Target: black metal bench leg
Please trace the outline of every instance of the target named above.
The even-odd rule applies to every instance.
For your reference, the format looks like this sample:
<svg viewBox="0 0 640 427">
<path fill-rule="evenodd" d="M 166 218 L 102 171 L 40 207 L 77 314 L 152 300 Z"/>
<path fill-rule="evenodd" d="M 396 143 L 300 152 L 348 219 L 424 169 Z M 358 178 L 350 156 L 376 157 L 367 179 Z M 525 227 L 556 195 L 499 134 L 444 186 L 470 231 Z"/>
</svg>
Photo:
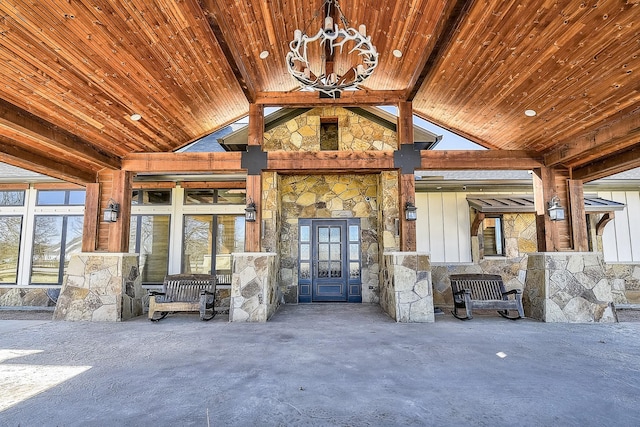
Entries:
<svg viewBox="0 0 640 427">
<path fill-rule="evenodd" d="M 157 322 L 165 318 L 169 313 L 170 312 L 158 312 L 160 313 L 160 317 L 155 318 L 155 314 L 154 312 L 154 317 L 148 319 L 153 322 Z"/>
<path fill-rule="evenodd" d="M 200 296 L 200 319 L 204 321 L 208 321 L 214 318 L 216 313 L 214 307 L 215 296 L 212 294 L 204 294 Z"/>
</svg>

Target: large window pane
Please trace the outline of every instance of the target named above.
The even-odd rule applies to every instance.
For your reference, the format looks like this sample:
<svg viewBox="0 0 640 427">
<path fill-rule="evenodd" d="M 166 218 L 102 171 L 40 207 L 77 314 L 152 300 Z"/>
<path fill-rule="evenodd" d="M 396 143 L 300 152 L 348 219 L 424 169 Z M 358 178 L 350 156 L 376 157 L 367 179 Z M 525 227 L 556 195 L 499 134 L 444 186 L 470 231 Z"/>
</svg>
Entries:
<svg viewBox="0 0 640 427">
<path fill-rule="evenodd" d="M 83 216 L 67 216 L 65 247 L 64 248 L 64 269 L 66 270 L 71 257 L 71 255 L 82 252 Z"/>
<path fill-rule="evenodd" d="M 185 197 L 184 204 L 188 205 L 199 204 L 213 204 L 215 196 L 215 189 L 186 189 L 185 192 Z"/>
<path fill-rule="evenodd" d="M 215 269 L 218 281 L 220 283 L 230 284 L 232 271 L 231 252 L 244 252 L 245 232 L 245 216 L 222 215 L 224 216 L 217 216 L 216 261 Z"/>
<path fill-rule="evenodd" d="M 37 193 L 37 205 L 65 205 L 65 201 L 66 191 L 62 190 L 39 190 Z"/>
<path fill-rule="evenodd" d="M 17 279 L 17 273 L 20 243 L 22 220 L 22 216 L 4 216 L 0 218 L 0 283 L 16 283 Z"/>
<path fill-rule="evenodd" d="M 246 189 L 233 189 L 227 190 L 223 189 L 219 189 L 217 192 L 217 198 L 216 202 L 220 204 L 246 204 Z"/>
<path fill-rule="evenodd" d="M 0 191 L 0 206 L 24 206 L 24 202 L 25 192 L 23 191 Z"/>
<path fill-rule="evenodd" d="M 37 216 L 35 219 L 34 243 L 32 260 L 31 283 L 37 283 L 54 284 L 58 283 L 59 279 L 60 259 L 63 225 L 63 216 Z"/>
<path fill-rule="evenodd" d="M 142 283 L 161 283 L 168 272 L 168 263 L 170 220 L 170 215 L 138 215 L 132 216 L 129 248 L 131 253 L 139 253 L 140 259 L 140 271 Z"/>
<path fill-rule="evenodd" d="M 62 284 L 64 270 L 67 266 L 72 254 L 80 252 L 82 248 L 82 238 L 83 216 L 36 216 L 34 224 L 34 244 L 32 258 L 31 283 L 42 284 Z M 61 259 L 63 264 L 61 269 Z"/>
<path fill-rule="evenodd" d="M 184 245 L 182 265 L 182 273 L 211 274 L 214 269 L 219 283 L 230 283 L 231 277 L 231 253 L 244 251 L 245 229 L 245 220 L 243 215 L 184 215 Z"/>
<path fill-rule="evenodd" d="M 213 215 L 184 215 L 184 232 L 183 241 L 184 247 L 182 263 L 182 272 L 186 274 L 211 274 L 211 262 L 213 243 Z"/>
</svg>

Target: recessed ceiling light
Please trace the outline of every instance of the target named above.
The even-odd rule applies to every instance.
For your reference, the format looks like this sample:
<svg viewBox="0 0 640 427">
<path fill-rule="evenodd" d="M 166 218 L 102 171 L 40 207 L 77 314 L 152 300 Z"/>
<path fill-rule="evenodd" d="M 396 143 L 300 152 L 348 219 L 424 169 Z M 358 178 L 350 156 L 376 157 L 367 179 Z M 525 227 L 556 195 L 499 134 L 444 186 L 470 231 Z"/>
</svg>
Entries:
<svg viewBox="0 0 640 427">
<path fill-rule="evenodd" d="M 140 120 L 142 116 L 140 114 L 136 113 L 135 113 L 131 115 L 130 118 L 133 121 L 138 121 Z"/>
<path fill-rule="evenodd" d="M 537 115 L 537 112 L 535 110 L 529 109 L 524 111 L 524 114 L 529 117 L 533 117 Z"/>
<path fill-rule="evenodd" d="M 269 56 L 269 52 L 265 50 L 266 51 L 262 51 L 259 55 L 259 56 L 261 59 L 265 59 Z"/>
<path fill-rule="evenodd" d="M 398 58 L 402 57 L 403 54 L 402 51 L 401 51 L 397 49 L 394 49 L 396 50 L 392 50 L 394 51 L 392 52 L 394 56 Z"/>
</svg>

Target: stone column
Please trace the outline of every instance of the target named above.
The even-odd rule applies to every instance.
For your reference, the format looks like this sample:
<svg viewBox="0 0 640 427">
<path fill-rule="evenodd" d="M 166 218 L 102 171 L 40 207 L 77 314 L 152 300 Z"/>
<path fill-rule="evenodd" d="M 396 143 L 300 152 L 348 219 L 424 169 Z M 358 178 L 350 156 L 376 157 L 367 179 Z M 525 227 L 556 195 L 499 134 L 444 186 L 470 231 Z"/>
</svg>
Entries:
<svg viewBox="0 0 640 427">
<path fill-rule="evenodd" d="M 569 322 L 573 323 L 592 322 L 615 322 L 615 315 L 612 308 L 613 298 L 611 286 L 607 278 L 602 253 L 586 252 L 543 252 L 528 254 L 528 261 L 524 295 L 525 312 L 528 317 L 548 322 Z"/>
<path fill-rule="evenodd" d="M 263 253 L 233 253 L 233 275 L 231 287 L 231 296 L 229 322 L 265 322 L 275 313 L 280 301 L 277 284 L 277 253 Z"/>
<path fill-rule="evenodd" d="M 104 253 L 91 252 L 72 255 L 63 282 L 54 313 L 53 320 L 88 321 L 120 321 L 129 319 L 143 314 L 143 300 L 144 292 L 141 286 L 141 279 L 138 273 L 138 255 L 127 253 Z"/>
<path fill-rule="evenodd" d="M 395 321 L 404 323 L 435 322 L 434 312 L 430 260 L 428 254 L 413 252 L 385 252 L 384 257 L 384 274 L 380 297 L 380 305 Z"/>
</svg>

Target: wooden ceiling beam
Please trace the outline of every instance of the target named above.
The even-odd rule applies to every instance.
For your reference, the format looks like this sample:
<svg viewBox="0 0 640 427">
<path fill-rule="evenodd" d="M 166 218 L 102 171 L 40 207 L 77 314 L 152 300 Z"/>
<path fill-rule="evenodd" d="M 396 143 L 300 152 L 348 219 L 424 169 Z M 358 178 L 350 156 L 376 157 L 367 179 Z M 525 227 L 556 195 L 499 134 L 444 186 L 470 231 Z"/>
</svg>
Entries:
<svg viewBox="0 0 640 427">
<path fill-rule="evenodd" d="M 357 172 L 389 170 L 394 168 L 394 160 L 393 151 L 363 151 L 359 152 L 351 151 L 335 151 L 301 152 L 272 151 L 268 153 L 268 169 L 280 172 L 289 173 L 328 173 Z"/>
<path fill-rule="evenodd" d="M 573 167 L 590 162 L 617 152 L 623 151 L 630 146 L 637 144 L 640 140 L 640 108 L 636 106 L 628 110 L 624 110 L 589 129 L 581 135 L 574 136 L 558 143 L 558 148 L 543 156 L 546 166 L 554 166 L 560 164 L 569 167 Z"/>
<path fill-rule="evenodd" d="M 242 152 L 212 152 L 208 153 L 190 152 L 188 153 L 133 153 L 127 156 L 123 160 L 122 169 L 126 171 L 130 171 L 138 173 L 198 173 L 205 172 L 214 174 L 217 173 L 242 172 L 241 165 Z"/>
<path fill-rule="evenodd" d="M 627 150 L 596 161 L 589 164 L 572 170 L 572 179 L 587 182 L 602 178 L 632 169 L 640 167 L 640 141 Z"/>
<path fill-rule="evenodd" d="M 430 170 L 531 170 L 535 168 L 543 167 L 542 158 L 536 153 L 528 151 L 512 150 L 446 150 L 441 151 L 421 151 L 421 165 L 420 169 Z"/>
<path fill-rule="evenodd" d="M 259 92 L 257 95 L 256 104 L 267 106 L 294 107 L 307 106 L 337 105 L 346 106 L 357 106 L 370 105 L 374 106 L 387 105 L 395 105 L 405 100 L 405 95 L 404 91 L 377 91 L 360 90 L 356 91 L 348 91 L 342 92 L 340 98 L 321 98 L 318 92 L 304 92 L 300 91 L 290 92 Z"/>
<path fill-rule="evenodd" d="M 233 34 L 228 25 L 233 25 L 232 20 L 222 19 L 216 13 L 217 8 L 216 3 L 220 3 L 215 0 L 198 0 L 214 37 L 221 49 L 227 62 L 232 70 L 235 78 L 242 90 L 248 102 L 253 103 L 256 98 L 256 89 L 247 69 L 242 60 L 241 56 L 239 55 L 240 51 L 237 47 L 233 47 L 226 39 L 225 34 Z"/>
<path fill-rule="evenodd" d="M 447 2 L 446 8 L 443 12 L 439 20 L 435 32 L 438 36 L 431 39 L 435 41 L 430 46 L 425 49 L 429 54 L 419 72 L 411 78 L 407 95 L 407 101 L 413 101 L 416 95 L 424 82 L 432 71 L 439 58 L 443 56 L 445 51 L 449 46 L 456 32 L 458 32 L 464 17 L 470 9 L 475 0 L 456 0 L 458 1 Z"/>
<path fill-rule="evenodd" d="M 23 144 L 31 145 L 35 144 L 42 147 L 43 151 L 50 151 L 52 157 L 56 151 L 67 157 L 71 156 L 84 162 L 94 164 L 101 168 L 119 169 L 121 164 L 120 158 L 114 155 L 105 152 L 79 137 L 50 123 L 43 119 L 0 98 L 0 134 L 7 138 Z"/>
<path fill-rule="evenodd" d="M 11 165 L 65 181 L 81 185 L 85 185 L 96 181 L 96 172 L 79 166 L 78 164 L 70 164 L 59 159 L 53 159 L 46 153 L 38 153 L 16 145 L 10 140 L 0 135 L 0 161 Z"/>
</svg>

